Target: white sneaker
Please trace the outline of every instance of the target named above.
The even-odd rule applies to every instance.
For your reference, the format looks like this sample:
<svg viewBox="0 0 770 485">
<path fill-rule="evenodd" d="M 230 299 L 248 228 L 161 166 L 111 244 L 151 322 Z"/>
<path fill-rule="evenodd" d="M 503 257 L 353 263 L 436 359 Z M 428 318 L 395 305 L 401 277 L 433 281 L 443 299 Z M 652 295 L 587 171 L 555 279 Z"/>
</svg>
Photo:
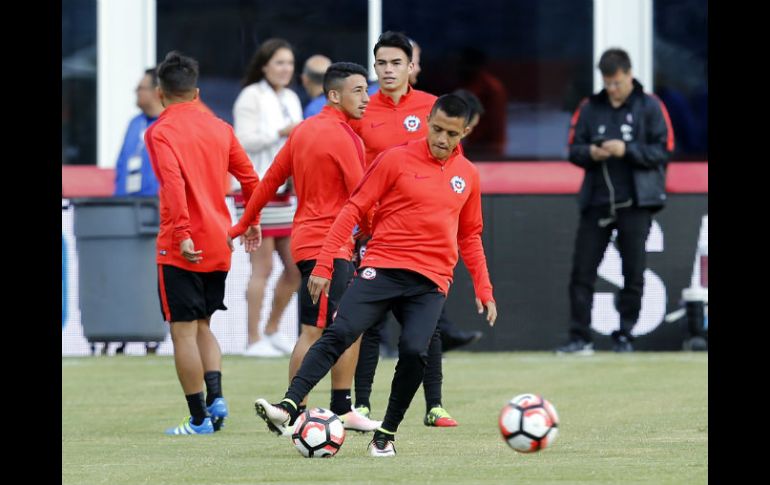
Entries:
<svg viewBox="0 0 770 485">
<path fill-rule="evenodd" d="M 264 399 L 260 398 L 255 401 L 256 415 L 265 421 L 270 431 L 280 436 L 286 436 L 288 425 L 290 418 L 289 413 L 281 407 L 275 406 Z"/>
<path fill-rule="evenodd" d="M 278 332 L 269 335 L 265 334 L 264 336 L 275 349 L 281 352 L 286 355 L 290 355 L 293 351 L 293 345 L 288 343 L 285 339 L 281 338 Z"/>
<path fill-rule="evenodd" d="M 374 439 L 369 443 L 368 448 L 369 454 L 374 457 L 392 457 L 396 455 L 396 451 L 393 442 L 389 440 L 383 439 L 374 440 Z"/>
<path fill-rule="evenodd" d="M 339 416 L 340 419 L 343 423 L 345 429 L 361 432 L 367 432 L 374 431 L 382 425 L 382 421 L 376 421 L 368 418 L 359 413 L 355 410 L 351 409 L 349 412 Z"/>
<path fill-rule="evenodd" d="M 266 339 L 264 338 L 248 346 L 246 350 L 243 353 L 244 356 L 259 357 L 281 357 L 285 354 L 278 350 Z"/>
</svg>

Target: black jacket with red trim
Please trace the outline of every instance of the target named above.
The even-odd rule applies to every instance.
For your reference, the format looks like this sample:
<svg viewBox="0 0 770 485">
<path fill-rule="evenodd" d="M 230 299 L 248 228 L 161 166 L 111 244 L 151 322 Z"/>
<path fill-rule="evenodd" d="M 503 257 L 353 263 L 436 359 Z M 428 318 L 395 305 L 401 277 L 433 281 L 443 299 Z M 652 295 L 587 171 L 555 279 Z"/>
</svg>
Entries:
<svg viewBox="0 0 770 485">
<path fill-rule="evenodd" d="M 626 144 L 626 152 L 622 159 L 610 158 L 608 162 L 623 161 L 631 168 L 634 192 L 634 205 L 650 208 L 655 211 L 662 209 L 666 203 L 665 182 L 666 167 L 674 148 L 674 136 L 667 110 L 662 102 L 655 96 L 644 92 L 641 84 L 634 78 L 634 88 L 624 104 L 617 108 L 612 107 L 605 89 L 583 100 L 572 118 L 569 135 L 569 161 L 585 169 L 585 176 L 580 190 L 579 201 L 581 211 L 595 204 L 597 187 L 603 182 L 602 164 L 590 158 L 590 144 L 598 138 L 623 139 Z"/>
</svg>

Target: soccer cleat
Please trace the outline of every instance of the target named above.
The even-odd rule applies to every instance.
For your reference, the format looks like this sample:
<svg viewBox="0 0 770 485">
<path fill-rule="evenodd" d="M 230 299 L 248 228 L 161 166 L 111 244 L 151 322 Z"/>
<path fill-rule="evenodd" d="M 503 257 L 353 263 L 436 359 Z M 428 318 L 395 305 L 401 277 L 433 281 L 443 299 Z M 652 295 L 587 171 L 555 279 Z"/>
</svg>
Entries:
<svg viewBox="0 0 770 485">
<path fill-rule="evenodd" d="M 448 351 L 473 343 L 479 340 L 484 334 L 480 331 L 467 332 L 465 331 L 457 331 L 451 334 L 444 334 L 443 331 L 441 336 L 442 344 L 442 351 Z"/>
<path fill-rule="evenodd" d="M 621 335 L 615 339 L 613 346 L 613 351 L 619 353 L 626 353 L 633 352 L 633 347 L 629 339 L 625 336 Z"/>
<path fill-rule="evenodd" d="M 369 407 L 365 406 L 359 406 L 355 408 L 355 411 L 362 416 L 369 418 L 370 416 L 370 411 Z"/>
<path fill-rule="evenodd" d="M 426 415 L 424 419 L 424 423 L 426 426 L 441 427 L 454 427 L 458 425 L 457 421 L 451 417 L 445 409 L 441 407 L 433 407 Z"/>
<path fill-rule="evenodd" d="M 574 339 L 576 340 L 571 340 L 566 344 L 562 346 L 557 348 L 555 351 L 557 355 L 566 354 L 571 354 L 587 356 L 595 354 L 594 353 L 593 343 L 587 342 L 581 339 Z"/>
<path fill-rule="evenodd" d="M 215 399 L 210 406 L 207 407 L 208 411 L 211 416 L 211 419 L 214 431 L 219 431 L 224 425 L 225 418 L 229 415 L 227 404 L 224 398 L 219 397 Z"/>
<path fill-rule="evenodd" d="M 361 432 L 361 433 L 373 431 L 380 427 L 383 423 L 380 421 L 374 421 L 352 409 L 349 412 L 338 416 L 343 423 L 345 429 Z"/>
<path fill-rule="evenodd" d="M 377 436 L 370 442 L 367 448 L 371 456 L 376 457 L 387 457 L 396 456 L 396 451 L 394 445 L 392 441 L 380 436 Z"/>
<path fill-rule="evenodd" d="M 168 435 L 182 435 L 205 434 L 214 434 L 214 428 L 210 417 L 206 417 L 201 424 L 196 426 L 192 422 L 192 417 L 187 417 L 177 427 L 169 428 L 164 433 Z"/>
<path fill-rule="evenodd" d="M 255 401 L 256 415 L 265 421 L 269 430 L 279 436 L 286 436 L 290 416 L 288 412 L 281 407 L 269 403 L 267 400 L 260 398 Z"/>
</svg>

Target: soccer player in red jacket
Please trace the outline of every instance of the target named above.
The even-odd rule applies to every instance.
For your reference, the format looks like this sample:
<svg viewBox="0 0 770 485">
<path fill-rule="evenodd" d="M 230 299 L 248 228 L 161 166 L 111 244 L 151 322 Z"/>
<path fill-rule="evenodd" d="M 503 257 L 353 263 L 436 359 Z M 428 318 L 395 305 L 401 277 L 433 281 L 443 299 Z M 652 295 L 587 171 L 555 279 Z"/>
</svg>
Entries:
<svg viewBox="0 0 770 485">
<path fill-rule="evenodd" d="M 249 223 L 272 198 L 278 189 L 289 177 L 293 176 L 298 203 L 292 226 L 291 253 L 302 275 L 303 283 L 299 291 L 301 333 L 291 355 L 289 375 L 291 381 L 311 345 L 319 339 L 325 329 L 332 325 L 337 306 L 354 273 L 352 258 L 353 241 L 348 237 L 334 255 L 334 272 L 329 296 L 324 295 L 319 303 L 313 302 L 307 289 L 307 283 L 325 238 L 338 214 L 363 176 L 364 148 L 362 141 L 348 125 L 348 120 L 362 117 L 368 103 L 366 71 L 361 65 L 347 62 L 331 64 L 324 75 L 323 86 L 327 101 L 321 112 L 300 123 L 292 132 L 256 189 L 239 222 L 229 232 L 233 238 L 247 232 L 244 239 L 247 251 L 255 250 L 258 242 L 254 229 L 247 231 Z M 352 409 L 351 390 L 360 341 L 356 341 L 342 356 L 332 370 L 332 393 L 330 409 L 341 418 L 346 428 L 364 432 L 375 430 L 381 423 L 364 417 Z M 300 411 L 306 407 L 305 396 L 299 404 Z"/>
<path fill-rule="evenodd" d="M 223 302 L 226 276 L 231 264 L 232 243 L 226 236 L 232 220 L 225 201 L 228 171 L 240 181 L 246 200 L 250 197 L 259 180 L 249 159 L 235 136 L 231 126 L 200 107 L 198 83 L 198 61 L 171 51 L 158 67 L 159 93 L 165 109 L 158 119 L 145 133 L 145 140 L 153 169 L 160 184 L 160 228 L 157 240 L 158 288 L 163 317 L 170 325 L 177 374 L 187 400 L 190 416 L 165 433 L 176 435 L 209 434 L 220 428 L 229 412 L 221 391 L 221 350 L 210 328 L 210 318 L 216 310 L 227 310 Z M 207 393 L 204 401 L 204 381 Z"/>
<path fill-rule="evenodd" d="M 410 86 L 410 79 L 414 72 L 414 44 L 403 33 L 389 31 L 382 33 L 374 47 L 375 62 L 374 66 L 381 87 L 372 97 L 365 114 L 360 120 L 351 120 L 350 125 L 363 139 L 366 146 L 367 166 L 383 151 L 406 142 L 423 138 L 428 134 L 427 118 L 437 98 L 433 95 Z M 451 329 L 451 323 L 442 309 L 437 329 L 430 345 L 423 383 L 426 408 L 423 422 L 426 426 L 443 427 L 458 426 L 457 422 L 444 407 L 442 400 L 443 371 L 442 366 L 442 332 Z M 381 322 L 366 331 L 362 338 L 358 363 L 355 375 L 355 408 L 363 415 L 368 416 L 371 409 L 370 399 L 374 377 L 378 363 L 380 343 L 388 316 L 384 316 Z M 367 250 L 364 243 L 359 251 L 359 255 Z"/>
<path fill-rule="evenodd" d="M 388 406 L 382 426 L 377 429 L 368 447 L 369 453 L 376 457 L 395 456 L 394 440 L 397 429 L 422 380 L 429 346 L 451 282 L 459 250 L 472 276 L 479 311 L 486 307 L 488 324 L 494 325 L 497 314 L 481 239 L 483 225 L 478 170 L 459 152 L 458 145 L 467 128 L 470 112 L 468 105 L 458 96 L 449 94 L 438 98 L 428 119 L 428 137 L 386 151 L 375 159 L 335 221 L 325 241 L 307 286 L 314 302 L 323 294 L 328 294 L 331 281 L 334 255 L 346 244 L 355 225 L 360 222 L 375 203 L 379 204 L 372 226 L 372 236 L 358 273 L 340 302 L 334 323 L 309 350 L 282 401 L 274 405 L 261 398 L 256 401 L 257 411 L 272 431 L 280 434 L 298 411 L 297 403 L 322 379 L 344 351 L 367 329 L 378 322 L 388 308 L 392 309 L 402 328 L 399 344 L 399 354 Z"/>
</svg>

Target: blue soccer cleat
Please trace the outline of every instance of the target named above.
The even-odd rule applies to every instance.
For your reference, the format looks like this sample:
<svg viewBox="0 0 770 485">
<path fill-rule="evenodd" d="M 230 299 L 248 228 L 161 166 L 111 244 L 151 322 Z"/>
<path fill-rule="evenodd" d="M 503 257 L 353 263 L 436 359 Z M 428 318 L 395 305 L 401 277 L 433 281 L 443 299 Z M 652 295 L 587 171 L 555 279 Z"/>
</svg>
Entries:
<svg viewBox="0 0 770 485">
<path fill-rule="evenodd" d="M 207 407 L 208 411 L 211 416 L 211 419 L 214 431 L 219 431 L 224 425 L 225 418 L 229 415 L 228 408 L 227 404 L 224 398 L 220 397 L 215 399 L 210 406 Z"/>
<path fill-rule="evenodd" d="M 164 434 L 171 435 L 183 435 L 206 434 L 214 434 L 214 428 L 210 417 L 206 417 L 202 423 L 196 426 L 192 422 L 192 417 L 185 418 L 178 426 L 166 430 Z"/>
</svg>

